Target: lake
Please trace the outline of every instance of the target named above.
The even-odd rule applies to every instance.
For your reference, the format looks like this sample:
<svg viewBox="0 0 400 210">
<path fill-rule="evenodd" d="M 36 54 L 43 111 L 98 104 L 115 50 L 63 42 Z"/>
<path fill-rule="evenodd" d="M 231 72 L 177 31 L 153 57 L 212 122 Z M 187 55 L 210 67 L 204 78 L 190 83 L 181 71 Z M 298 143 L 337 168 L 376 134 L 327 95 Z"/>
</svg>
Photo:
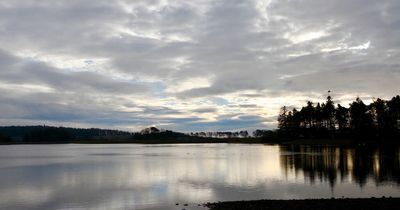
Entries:
<svg viewBox="0 0 400 210">
<path fill-rule="evenodd" d="M 232 144 L 188 144 L 154 145 L 122 144 L 83 145 L 77 144 L 66 144 L 64 145 L 20 145 L 0 146 L 0 209 L 165 209 L 205 209 L 197 204 L 206 202 L 236 200 L 309 198 L 350 197 L 400 197 L 400 147 L 381 148 L 361 146 L 356 148 L 346 147 L 312 146 L 279 146 Z"/>
</svg>

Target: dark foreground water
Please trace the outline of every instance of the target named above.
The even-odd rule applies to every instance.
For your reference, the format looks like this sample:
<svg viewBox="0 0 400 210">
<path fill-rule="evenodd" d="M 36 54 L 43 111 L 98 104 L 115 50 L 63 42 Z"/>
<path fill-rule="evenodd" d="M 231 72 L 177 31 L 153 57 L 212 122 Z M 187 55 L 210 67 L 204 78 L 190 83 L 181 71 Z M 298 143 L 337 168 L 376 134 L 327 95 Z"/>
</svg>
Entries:
<svg viewBox="0 0 400 210">
<path fill-rule="evenodd" d="M 70 144 L 68 145 L 22 145 L 0 146 L 0 209 L 179 209 L 204 209 L 196 204 L 211 201 L 269 199 L 352 197 L 378 197 L 385 196 L 400 197 L 400 147 L 385 148 L 363 147 L 352 148 L 296 146 L 291 147 L 233 144 L 196 144 L 174 145 L 78 145 Z"/>
</svg>

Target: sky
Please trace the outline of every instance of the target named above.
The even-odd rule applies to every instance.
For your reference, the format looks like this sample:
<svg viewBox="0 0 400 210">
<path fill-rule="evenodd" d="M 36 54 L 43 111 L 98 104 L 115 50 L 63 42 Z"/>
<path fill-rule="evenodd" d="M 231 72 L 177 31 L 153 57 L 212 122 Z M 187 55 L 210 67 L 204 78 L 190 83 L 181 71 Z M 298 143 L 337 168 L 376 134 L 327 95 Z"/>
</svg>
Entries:
<svg viewBox="0 0 400 210">
<path fill-rule="evenodd" d="M 335 103 L 346 106 L 359 95 L 365 101 L 379 98 L 389 99 L 400 92 L 400 0 L 338 0 L 334 1 L 310 0 L 115 0 L 0 0 L 0 125 L 48 125 L 78 127 L 95 127 L 136 131 L 148 126 L 152 126 L 186 132 L 193 131 L 232 131 L 276 128 L 276 121 L 280 106 L 300 107 L 308 100 L 323 102 L 329 89 Z"/>
</svg>

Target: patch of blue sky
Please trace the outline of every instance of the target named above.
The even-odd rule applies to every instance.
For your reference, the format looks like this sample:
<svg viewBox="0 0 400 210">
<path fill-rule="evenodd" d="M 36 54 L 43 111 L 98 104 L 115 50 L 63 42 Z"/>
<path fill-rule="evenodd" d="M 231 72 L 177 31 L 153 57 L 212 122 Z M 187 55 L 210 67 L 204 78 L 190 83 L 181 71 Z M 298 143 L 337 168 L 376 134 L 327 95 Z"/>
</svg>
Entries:
<svg viewBox="0 0 400 210">
<path fill-rule="evenodd" d="M 212 99 L 212 102 L 217 105 L 221 106 L 224 105 L 228 105 L 229 103 L 229 101 L 225 99 L 218 97 L 216 97 Z"/>
<path fill-rule="evenodd" d="M 166 91 L 165 93 L 166 87 L 162 82 L 152 82 L 151 84 L 150 82 L 150 87 L 152 92 L 155 97 L 159 98 L 163 99 L 161 98 L 166 98 L 168 97 Z"/>
</svg>

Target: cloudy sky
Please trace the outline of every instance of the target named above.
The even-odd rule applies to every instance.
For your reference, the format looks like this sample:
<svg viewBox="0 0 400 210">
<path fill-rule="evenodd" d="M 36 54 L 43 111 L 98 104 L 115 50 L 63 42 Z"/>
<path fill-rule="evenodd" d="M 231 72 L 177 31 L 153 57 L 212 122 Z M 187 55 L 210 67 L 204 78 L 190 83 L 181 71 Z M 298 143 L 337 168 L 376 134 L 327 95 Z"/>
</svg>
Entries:
<svg viewBox="0 0 400 210">
<path fill-rule="evenodd" d="M 31 125 L 42 124 L 87 127 L 116 128 L 126 130 L 137 130 L 150 125 L 181 131 L 232 130 L 263 128 L 274 128 L 279 106 L 302 106 L 307 99 L 323 102 L 328 90 L 332 90 L 334 101 L 345 105 L 357 96 L 369 101 L 374 97 L 389 98 L 399 93 L 400 71 L 400 0 L 338 0 L 334 1 L 312 0 L 117 0 L 0 0 L 0 125 Z"/>
</svg>

